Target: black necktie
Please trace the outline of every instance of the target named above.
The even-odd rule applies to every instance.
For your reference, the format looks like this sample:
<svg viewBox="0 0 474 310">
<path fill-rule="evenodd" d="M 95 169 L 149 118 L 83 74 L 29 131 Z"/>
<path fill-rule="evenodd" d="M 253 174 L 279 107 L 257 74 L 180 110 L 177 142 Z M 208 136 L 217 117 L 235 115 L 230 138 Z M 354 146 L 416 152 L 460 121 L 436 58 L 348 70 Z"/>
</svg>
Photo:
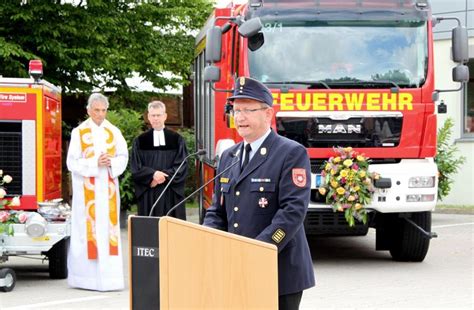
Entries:
<svg viewBox="0 0 474 310">
<path fill-rule="evenodd" d="M 245 156 L 241 167 L 241 171 L 243 171 L 246 165 L 248 164 L 251 150 L 251 145 L 249 144 L 248 143 L 245 147 L 245 151 L 244 156 Z"/>
</svg>

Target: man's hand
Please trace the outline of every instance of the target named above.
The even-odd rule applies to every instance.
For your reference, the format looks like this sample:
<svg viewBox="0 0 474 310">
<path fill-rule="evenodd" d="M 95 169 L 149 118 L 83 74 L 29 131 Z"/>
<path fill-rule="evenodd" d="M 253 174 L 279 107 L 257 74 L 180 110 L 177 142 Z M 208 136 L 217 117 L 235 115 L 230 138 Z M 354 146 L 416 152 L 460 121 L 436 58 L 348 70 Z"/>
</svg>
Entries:
<svg viewBox="0 0 474 310">
<path fill-rule="evenodd" d="M 151 189 L 152 188 L 156 187 L 159 183 L 153 179 L 152 178 L 152 182 L 150 184 Z"/>
<path fill-rule="evenodd" d="M 153 176 L 153 179 L 151 183 L 150 182 L 150 187 L 154 187 L 165 182 L 166 181 L 166 177 L 168 177 L 168 175 L 160 171 L 156 171 Z"/>
<path fill-rule="evenodd" d="M 99 156 L 98 161 L 98 166 L 106 167 L 110 167 L 111 165 L 111 159 L 110 155 L 106 153 L 103 153 Z"/>
</svg>

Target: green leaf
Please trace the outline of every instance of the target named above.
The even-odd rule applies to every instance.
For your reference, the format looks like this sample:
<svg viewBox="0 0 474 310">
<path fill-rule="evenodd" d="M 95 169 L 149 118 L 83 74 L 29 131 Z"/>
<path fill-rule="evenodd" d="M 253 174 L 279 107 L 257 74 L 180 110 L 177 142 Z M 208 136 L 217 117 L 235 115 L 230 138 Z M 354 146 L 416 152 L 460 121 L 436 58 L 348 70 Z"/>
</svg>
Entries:
<svg viewBox="0 0 474 310">
<path fill-rule="evenodd" d="M 14 230 L 12 225 L 11 224 L 7 224 L 7 235 L 12 236 L 14 235 Z"/>
</svg>

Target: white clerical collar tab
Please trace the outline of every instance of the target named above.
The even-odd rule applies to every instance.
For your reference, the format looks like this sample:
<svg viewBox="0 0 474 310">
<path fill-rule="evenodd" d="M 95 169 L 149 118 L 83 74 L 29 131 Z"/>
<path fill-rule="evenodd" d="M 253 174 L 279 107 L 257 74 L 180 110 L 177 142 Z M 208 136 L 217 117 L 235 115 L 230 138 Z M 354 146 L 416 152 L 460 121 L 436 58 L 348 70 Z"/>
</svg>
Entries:
<svg viewBox="0 0 474 310">
<path fill-rule="evenodd" d="M 164 131 L 162 130 L 154 130 L 153 133 L 153 144 L 155 147 L 160 146 L 165 146 L 165 140 Z"/>
</svg>

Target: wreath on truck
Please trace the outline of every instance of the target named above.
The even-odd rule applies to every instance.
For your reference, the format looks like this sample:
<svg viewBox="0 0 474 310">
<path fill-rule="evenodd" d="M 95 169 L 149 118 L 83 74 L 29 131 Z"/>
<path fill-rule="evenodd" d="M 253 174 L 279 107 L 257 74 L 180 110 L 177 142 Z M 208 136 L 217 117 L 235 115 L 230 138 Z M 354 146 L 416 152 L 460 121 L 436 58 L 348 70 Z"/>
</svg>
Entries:
<svg viewBox="0 0 474 310">
<path fill-rule="evenodd" d="M 374 172 L 370 173 L 369 170 L 370 159 L 361 154 L 349 147 L 334 147 L 335 155 L 331 157 L 323 164 L 321 173 L 322 183 L 318 190 L 321 195 L 326 196 L 326 203 L 331 205 L 335 212 L 344 212 L 345 218 L 348 223 L 351 227 L 355 225 L 355 219 L 366 224 L 367 222 L 367 214 L 366 205 L 370 204 L 374 191 L 374 181 L 380 178 L 379 174 Z"/>
</svg>

